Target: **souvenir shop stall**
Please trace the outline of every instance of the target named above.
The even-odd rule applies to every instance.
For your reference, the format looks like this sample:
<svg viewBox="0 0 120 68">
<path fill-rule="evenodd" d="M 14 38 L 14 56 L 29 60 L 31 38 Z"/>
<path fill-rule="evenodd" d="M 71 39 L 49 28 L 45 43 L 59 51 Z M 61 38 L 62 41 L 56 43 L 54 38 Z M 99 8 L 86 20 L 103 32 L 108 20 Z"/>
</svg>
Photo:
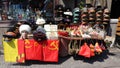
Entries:
<svg viewBox="0 0 120 68">
<path fill-rule="evenodd" d="M 70 55 L 77 55 L 82 56 L 88 58 L 90 58 L 94 56 L 99 55 L 105 51 L 106 50 L 107 50 L 106 44 L 104 40 L 107 34 L 106 29 L 108 28 L 109 20 L 110 19 L 109 16 L 110 13 L 107 7 L 103 7 L 102 8 L 101 3 L 97 3 L 97 6 L 92 5 L 91 2 L 90 2 L 86 0 L 86 2 L 83 0 L 79 1 L 75 0 L 73 5 L 71 5 L 75 7 L 71 9 L 70 5 L 66 6 L 62 5 L 68 0 L 54 0 L 54 2 L 51 0 L 46 0 L 45 4 L 41 10 L 36 16 L 34 20 L 32 23 L 29 21 L 23 21 L 19 20 L 12 28 L 10 28 L 3 36 L 4 58 L 6 62 L 12 62 L 25 63 L 26 60 L 37 60 L 45 62 L 59 62 L 59 57 L 64 57 Z M 48 6 L 49 4 L 49 8 L 53 8 L 53 9 L 51 14 L 46 12 L 48 9 L 46 11 L 44 7 Z M 72 2 L 73 4 L 73 0 L 70 0 Z M 96 3 L 97 0 L 95 0 Z M 34 8 L 31 9 L 34 10 Z M 60 1 L 62 2 L 57 2 Z"/>
</svg>

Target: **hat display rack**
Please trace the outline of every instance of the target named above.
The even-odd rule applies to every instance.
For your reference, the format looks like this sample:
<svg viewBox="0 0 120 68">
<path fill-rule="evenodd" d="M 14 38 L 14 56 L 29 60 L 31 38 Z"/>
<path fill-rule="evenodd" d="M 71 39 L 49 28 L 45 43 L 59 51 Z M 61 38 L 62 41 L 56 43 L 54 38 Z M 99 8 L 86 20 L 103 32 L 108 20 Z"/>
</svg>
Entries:
<svg viewBox="0 0 120 68">
<path fill-rule="evenodd" d="M 86 4 L 85 5 L 81 10 L 80 13 L 81 11 L 80 18 L 80 22 L 85 22 L 91 24 L 93 24 L 93 26 L 97 26 L 96 25 L 101 27 L 103 30 L 106 29 L 106 25 L 104 24 L 109 24 L 109 15 L 110 13 L 107 7 L 107 0 L 104 0 L 102 3 L 102 0 L 101 1 L 99 0 L 95 0 L 89 1 L 91 0 L 86 0 Z M 75 54 L 89 58 L 93 56 L 101 54 L 105 49 L 106 51 L 106 45 L 103 39 L 95 39 L 93 38 L 89 39 L 85 38 L 86 39 L 80 38 L 79 38 L 76 40 L 72 38 L 71 37 L 70 42 L 68 46 L 68 51 L 69 55 L 71 55 Z M 103 3 L 104 5 L 101 4 Z M 93 3 L 94 1 L 94 5 Z M 90 54 L 87 54 L 88 53 Z"/>
<path fill-rule="evenodd" d="M 69 11 L 65 10 L 66 8 L 61 5 L 56 5 L 55 8 L 55 22 L 58 24 L 62 23 L 63 24 L 67 23 L 68 24 L 77 24 L 82 22 L 86 22 L 92 24 L 93 26 L 96 22 L 100 22 L 105 26 L 105 30 L 107 28 L 110 20 L 110 12 L 107 6 L 107 0 L 85 0 L 84 6 L 80 7 L 82 6 L 78 6 L 79 9 L 78 9 L 75 7 L 72 12 L 70 9 Z M 80 1 L 80 5 L 82 5 L 81 3 Z"/>
<path fill-rule="evenodd" d="M 98 22 L 100 22 L 103 26 L 104 24 L 104 28 L 107 32 L 107 29 L 109 29 L 110 16 L 110 12 L 108 8 L 107 1 L 108 0 L 86 0 L 85 5 L 81 10 L 80 20 L 81 18 L 80 22 L 86 22 L 90 24 L 95 25 L 97 21 Z"/>
</svg>

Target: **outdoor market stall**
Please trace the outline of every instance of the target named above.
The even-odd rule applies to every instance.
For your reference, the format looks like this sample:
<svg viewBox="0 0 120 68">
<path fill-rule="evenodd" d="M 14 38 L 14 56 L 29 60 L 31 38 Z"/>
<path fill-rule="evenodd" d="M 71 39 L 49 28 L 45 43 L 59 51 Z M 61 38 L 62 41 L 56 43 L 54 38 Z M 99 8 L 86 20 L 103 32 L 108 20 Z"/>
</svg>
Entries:
<svg viewBox="0 0 120 68">
<path fill-rule="evenodd" d="M 6 63 L 7 62 L 16 62 L 25 63 L 26 60 L 37 60 L 47 62 L 58 62 L 59 60 L 59 56 L 64 57 L 68 55 L 78 55 L 89 58 L 94 56 L 99 55 L 105 50 L 107 49 L 106 46 L 104 39 L 105 39 L 106 35 L 106 28 L 108 28 L 109 20 L 109 10 L 106 8 L 102 9 L 98 4 L 96 9 L 94 6 L 84 7 L 81 10 L 79 7 L 75 7 L 73 11 L 70 10 L 70 8 L 66 8 L 61 5 L 56 5 L 55 8 L 55 22 L 51 21 L 46 21 L 46 20 L 43 15 L 45 14 L 36 13 L 38 14 L 35 23 L 30 23 L 30 21 L 19 21 L 15 24 L 13 28 L 9 29 L 3 36 L 4 55 Z"/>
</svg>

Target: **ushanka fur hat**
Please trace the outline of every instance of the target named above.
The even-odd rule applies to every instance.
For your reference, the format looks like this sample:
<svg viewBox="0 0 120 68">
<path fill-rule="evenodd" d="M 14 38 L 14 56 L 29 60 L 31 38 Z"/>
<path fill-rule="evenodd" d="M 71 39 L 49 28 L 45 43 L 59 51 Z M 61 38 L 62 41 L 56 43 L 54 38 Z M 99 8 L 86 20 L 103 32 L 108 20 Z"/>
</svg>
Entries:
<svg viewBox="0 0 120 68">
<path fill-rule="evenodd" d="M 33 38 L 37 41 L 46 40 L 47 39 L 46 34 L 46 33 L 45 29 L 40 26 L 36 29 L 37 30 L 33 32 Z"/>
<path fill-rule="evenodd" d="M 19 32 L 22 33 L 22 31 L 27 31 L 29 34 L 31 31 L 31 27 L 30 26 L 26 24 L 22 24 L 19 28 Z"/>
</svg>

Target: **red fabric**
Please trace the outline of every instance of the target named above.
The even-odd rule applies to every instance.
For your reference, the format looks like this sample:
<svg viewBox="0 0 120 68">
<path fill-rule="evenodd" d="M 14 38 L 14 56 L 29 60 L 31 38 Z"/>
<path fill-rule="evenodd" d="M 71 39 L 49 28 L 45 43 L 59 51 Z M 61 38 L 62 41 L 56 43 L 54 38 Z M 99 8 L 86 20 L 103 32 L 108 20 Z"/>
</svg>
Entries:
<svg viewBox="0 0 120 68">
<path fill-rule="evenodd" d="M 67 36 L 69 35 L 69 33 L 65 31 L 58 31 L 58 35 Z"/>
<path fill-rule="evenodd" d="M 84 43 L 81 47 L 79 53 L 77 54 L 85 57 L 90 58 L 90 49 L 88 45 L 86 44 L 88 43 Z"/>
<path fill-rule="evenodd" d="M 43 55 L 44 59 L 42 60 L 49 62 L 58 62 L 58 58 L 59 46 L 59 41 L 57 40 L 47 40 L 47 44 L 46 41 L 43 41 L 42 44 L 44 46 L 43 49 Z"/>
<path fill-rule="evenodd" d="M 90 54 L 91 56 L 95 56 L 95 53 L 93 52 L 95 52 L 94 48 L 95 49 L 93 45 L 94 44 L 90 44 Z"/>
<path fill-rule="evenodd" d="M 33 39 L 29 39 L 31 40 L 25 40 L 25 50 L 26 60 L 42 60 L 43 58 L 42 45 L 38 42 Z"/>
<path fill-rule="evenodd" d="M 25 51 L 24 44 L 24 40 L 20 39 L 18 39 L 18 53 L 17 62 L 22 63 L 26 62 L 25 61 Z"/>
<path fill-rule="evenodd" d="M 23 61 L 28 60 L 37 60 L 51 62 L 58 62 L 58 56 L 59 44 L 59 40 L 49 40 L 38 42 L 33 39 L 27 40 L 28 39 L 24 40 L 18 40 L 18 52 L 20 59 L 18 57 L 18 60 L 16 61 L 24 63 L 23 62 Z M 20 57 L 23 56 L 25 57 Z"/>
<path fill-rule="evenodd" d="M 103 52 L 102 51 L 102 48 L 101 50 L 100 46 L 98 42 L 96 42 L 95 47 L 95 51 L 99 53 Z"/>
</svg>

